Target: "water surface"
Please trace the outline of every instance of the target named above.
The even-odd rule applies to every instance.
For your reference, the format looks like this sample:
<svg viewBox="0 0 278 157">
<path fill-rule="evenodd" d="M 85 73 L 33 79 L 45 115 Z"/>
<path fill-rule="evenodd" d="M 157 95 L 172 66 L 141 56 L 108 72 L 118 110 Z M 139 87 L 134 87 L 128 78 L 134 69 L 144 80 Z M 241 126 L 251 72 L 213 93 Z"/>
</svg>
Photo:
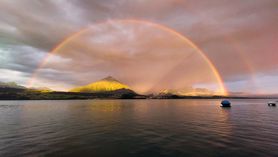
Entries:
<svg viewBox="0 0 278 157">
<path fill-rule="evenodd" d="M 268 107 L 266 103 L 269 100 L 232 100 L 233 106 L 229 109 L 219 107 L 220 100 L 68 100 L 66 101 L 0 101 L 0 156 L 116 156 L 123 157 L 127 156 L 131 157 L 140 156 L 144 157 L 169 156 L 195 156 L 217 157 L 238 156 L 236 157 L 247 156 L 257 157 L 266 156 L 271 157 L 278 156 L 278 107 Z"/>
</svg>

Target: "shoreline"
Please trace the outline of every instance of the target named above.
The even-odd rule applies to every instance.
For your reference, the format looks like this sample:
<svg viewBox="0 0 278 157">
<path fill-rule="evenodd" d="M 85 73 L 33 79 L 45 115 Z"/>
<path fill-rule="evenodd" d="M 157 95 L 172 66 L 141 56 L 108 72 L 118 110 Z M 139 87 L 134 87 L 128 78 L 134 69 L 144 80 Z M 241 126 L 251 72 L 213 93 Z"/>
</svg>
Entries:
<svg viewBox="0 0 278 157">
<path fill-rule="evenodd" d="M 278 100 L 278 98 L 272 97 L 271 98 L 267 97 L 221 97 L 216 98 L 210 97 L 204 97 L 200 98 L 194 97 L 188 97 L 186 98 L 86 98 L 66 99 L 1 99 L 0 97 L 0 101 L 30 101 L 35 100 L 33 101 L 43 100 L 41 101 L 47 100 L 51 101 L 64 100 L 217 100 L 217 99 L 221 100 L 225 99 L 234 100 L 262 100 L 266 99 L 273 100 Z"/>
</svg>

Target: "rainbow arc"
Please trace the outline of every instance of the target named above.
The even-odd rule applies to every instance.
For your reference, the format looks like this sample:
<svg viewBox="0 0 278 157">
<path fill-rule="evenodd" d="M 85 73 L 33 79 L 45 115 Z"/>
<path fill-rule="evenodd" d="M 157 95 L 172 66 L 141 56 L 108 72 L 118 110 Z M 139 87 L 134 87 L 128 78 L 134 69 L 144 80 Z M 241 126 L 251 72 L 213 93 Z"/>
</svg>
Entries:
<svg viewBox="0 0 278 157">
<path fill-rule="evenodd" d="M 33 83 L 38 74 L 39 70 L 44 66 L 52 55 L 58 53 L 59 50 L 66 46 L 69 42 L 82 35 L 89 31 L 92 27 L 93 26 L 100 26 L 108 24 L 112 22 L 122 23 L 143 24 L 149 25 L 161 30 L 168 32 L 176 36 L 180 39 L 186 44 L 188 45 L 196 51 L 202 58 L 207 64 L 213 73 L 217 81 L 219 87 L 218 92 L 223 94 L 221 95 L 228 95 L 225 85 L 217 69 L 212 62 L 200 48 L 189 39 L 180 33 L 170 28 L 163 25 L 143 20 L 126 19 L 124 20 L 110 20 L 102 22 L 83 28 L 76 32 L 72 34 L 71 34 L 63 40 L 55 47 L 54 47 L 42 61 L 38 66 L 34 72 L 29 82 L 29 86 L 33 86 Z"/>
</svg>

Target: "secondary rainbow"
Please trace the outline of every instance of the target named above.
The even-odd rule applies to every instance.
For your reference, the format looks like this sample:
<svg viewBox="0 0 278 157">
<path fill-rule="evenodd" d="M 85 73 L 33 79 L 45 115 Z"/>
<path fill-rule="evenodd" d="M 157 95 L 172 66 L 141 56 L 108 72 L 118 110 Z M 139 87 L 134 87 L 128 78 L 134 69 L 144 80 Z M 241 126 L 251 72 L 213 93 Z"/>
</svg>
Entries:
<svg viewBox="0 0 278 157">
<path fill-rule="evenodd" d="M 214 65 L 211 61 L 199 47 L 186 37 L 178 32 L 166 26 L 148 21 L 143 20 L 125 19 L 123 20 L 109 20 L 95 24 L 93 25 L 96 26 L 105 25 L 111 23 L 111 22 L 124 23 L 146 24 L 171 33 L 177 36 L 178 37 L 191 47 L 196 50 L 209 66 L 217 80 L 219 87 L 219 92 L 223 94 L 224 95 L 228 95 L 228 94 L 223 81 L 218 71 Z M 46 56 L 35 70 L 33 73 L 31 78 L 28 84 L 29 84 L 30 88 L 33 84 L 34 80 L 36 77 L 40 69 L 46 64 L 48 60 L 51 56 L 52 55 L 58 52 L 58 50 L 62 48 L 68 44 L 66 43 L 68 43 L 77 37 L 85 33 L 90 30 L 92 25 L 89 26 L 84 28 L 83 28 L 76 32 L 72 34 L 71 34 L 67 37 L 49 52 L 47 56 Z"/>
</svg>

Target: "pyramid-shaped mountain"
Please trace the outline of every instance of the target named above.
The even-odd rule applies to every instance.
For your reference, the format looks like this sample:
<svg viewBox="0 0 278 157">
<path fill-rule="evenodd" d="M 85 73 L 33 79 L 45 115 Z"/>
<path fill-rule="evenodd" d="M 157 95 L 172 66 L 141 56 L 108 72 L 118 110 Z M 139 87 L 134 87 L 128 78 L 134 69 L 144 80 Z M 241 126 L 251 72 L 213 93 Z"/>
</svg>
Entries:
<svg viewBox="0 0 278 157">
<path fill-rule="evenodd" d="M 70 92 L 75 92 L 92 93 L 96 93 L 111 92 L 121 90 L 121 91 L 125 90 L 128 91 L 133 92 L 130 88 L 130 87 L 120 82 L 114 78 L 110 76 L 107 77 L 100 80 L 84 86 L 78 87 L 75 88 L 70 90 Z"/>
</svg>

